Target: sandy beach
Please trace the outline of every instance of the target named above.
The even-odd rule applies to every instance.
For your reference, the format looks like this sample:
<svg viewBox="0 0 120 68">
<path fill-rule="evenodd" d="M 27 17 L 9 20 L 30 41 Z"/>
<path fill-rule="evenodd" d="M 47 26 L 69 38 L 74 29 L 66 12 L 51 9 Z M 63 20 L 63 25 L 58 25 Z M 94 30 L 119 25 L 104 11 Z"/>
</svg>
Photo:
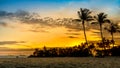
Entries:
<svg viewBox="0 0 120 68">
<path fill-rule="evenodd" d="M 103 58 L 87 57 L 77 57 L 79 58 L 71 57 L 59 58 L 59 57 L 57 58 L 0 58 L 0 68 L 120 68 L 120 58 L 118 57 L 107 57 Z"/>
</svg>

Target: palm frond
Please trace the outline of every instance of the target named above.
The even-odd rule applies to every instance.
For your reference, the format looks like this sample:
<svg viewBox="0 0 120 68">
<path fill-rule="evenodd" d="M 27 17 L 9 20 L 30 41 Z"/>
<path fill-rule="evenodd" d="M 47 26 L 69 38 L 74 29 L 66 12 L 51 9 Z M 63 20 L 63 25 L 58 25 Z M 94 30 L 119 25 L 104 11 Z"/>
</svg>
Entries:
<svg viewBox="0 0 120 68">
<path fill-rule="evenodd" d="M 107 22 L 105 23 L 110 23 L 112 22 L 108 19 L 106 19 L 105 18 L 104 23 Z"/>
<path fill-rule="evenodd" d="M 85 8 L 86 9 L 80 8 L 80 11 L 78 11 L 79 18 L 83 20 L 89 21 L 93 20 L 91 14 L 90 16 L 91 12 L 90 10 Z"/>
<path fill-rule="evenodd" d="M 102 24 L 108 22 L 106 23 L 110 23 L 110 21 L 111 20 L 107 19 L 107 14 L 106 14 L 102 12 L 102 13 L 97 14 L 97 16 L 94 16 L 95 20 L 98 22 L 100 23 L 98 24 Z"/>
<path fill-rule="evenodd" d="M 117 27 L 119 27 L 118 24 L 111 22 L 109 28 L 105 27 L 108 29 L 105 29 L 109 32 L 114 33 L 119 32 L 120 28 Z"/>
</svg>

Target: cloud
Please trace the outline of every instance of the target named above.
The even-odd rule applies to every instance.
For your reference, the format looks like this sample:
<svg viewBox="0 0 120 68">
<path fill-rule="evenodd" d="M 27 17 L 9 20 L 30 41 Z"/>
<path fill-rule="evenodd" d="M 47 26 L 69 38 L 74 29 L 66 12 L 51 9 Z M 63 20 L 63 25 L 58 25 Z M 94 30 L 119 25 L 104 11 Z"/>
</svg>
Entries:
<svg viewBox="0 0 120 68">
<path fill-rule="evenodd" d="M 34 49 L 33 48 L 29 48 L 19 49 L 13 49 L 6 47 L 2 46 L 4 47 L 0 47 L 0 51 L 2 52 L 3 51 L 33 51 Z"/>
<path fill-rule="evenodd" d="M 0 17 L 11 16 L 13 15 L 13 13 L 4 11 L 0 11 Z"/>
<path fill-rule="evenodd" d="M 100 34 L 100 32 L 92 32 L 95 34 Z"/>
<path fill-rule="evenodd" d="M 0 11 L 0 17 L 19 17 L 28 16 L 29 14 L 29 12 L 22 10 L 18 10 L 15 12 L 10 12 L 4 11 Z"/>
<path fill-rule="evenodd" d="M 25 41 L 0 41 L 0 45 L 9 45 L 21 43 L 25 43 Z"/>
<path fill-rule="evenodd" d="M 42 30 L 32 29 L 27 31 L 34 32 L 45 32 L 45 33 L 50 31 Z"/>
<path fill-rule="evenodd" d="M 80 33 L 66 33 L 64 34 L 71 35 L 80 35 Z"/>
<path fill-rule="evenodd" d="M 4 22 L 0 22 L 0 26 L 7 27 L 8 25 L 8 24 Z"/>
<path fill-rule="evenodd" d="M 76 20 L 72 18 L 61 18 L 55 19 L 48 17 L 43 17 L 45 18 L 39 17 L 41 16 L 37 13 L 31 13 L 27 11 L 21 10 L 17 10 L 19 11 L 14 12 L 0 11 L 0 18 L 3 17 L 1 18 L 8 17 L 6 18 L 11 18 L 15 19 L 14 18 L 18 20 L 21 25 L 24 24 L 31 25 L 33 26 L 29 26 L 32 28 L 26 28 L 25 30 L 33 32 L 49 32 L 45 29 L 42 28 L 49 28 L 47 27 L 51 28 L 60 27 L 65 27 L 71 35 L 76 35 L 71 33 L 76 32 L 78 32 L 82 30 L 83 30 L 83 26 L 82 26 L 81 22 L 77 22 L 73 20 Z M 87 31 L 89 31 L 91 29 L 99 30 L 99 24 L 90 24 L 89 22 L 85 24 L 86 30 Z M 0 26 L 3 26 L 6 27 L 10 25 L 4 22 L 0 22 Z M 99 32 L 91 31 L 95 34 L 99 34 Z"/>
<path fill-rule="evenodd" d="M 97 27 L 99 27 L 98 25 L 95 29 L 95 27 L 89 30 L 93 33 L 98 34 L 100 33 L 100 29 L 98 28 L 97 30 Z"/>
<path fill-rule="evenodd" d="M 65 18 L 59 19 L 61 18 L 55 19 L 48 17 L 41 18 L 39 14 L 35 13 L 31 13 L 26 11 L 20 10 L 17 11 L 13 13 L 14 12 L 0 11 L 0 18 L 5 19 L 6 18 L 11 20 L 18 19 L 16 20 L 20 21 L 21 24 L 26 24 L 35 26 L 36 25 L 40 25 L 38 26 L 44 28 L 49 27 L 53 28 L 58 27 L 64 27 L 69 29 L 80 30 L 82 29 L 81 24 L 77 22 L 73 22 L 74 19 L 70 18 Z M 5 23 L 1 23 L 4 25 L 5 25 Z M 33 31 L 36 32 L 38 31 Z"/>
<path fill-rule="evenodd" d="M 79 37 L 72 36 L 68 36 L 68 38 L 77 38 Z"/>
<path fill-rule="evenodd" d="M 77 33 L 70 32 L 68 33 L 64 33 L 69 36 L 67 37 L 69 38 L 78 38 L 80 37 L 76 37 L 80 35 L 80 33 L 76 32 Z"/>
</svg>

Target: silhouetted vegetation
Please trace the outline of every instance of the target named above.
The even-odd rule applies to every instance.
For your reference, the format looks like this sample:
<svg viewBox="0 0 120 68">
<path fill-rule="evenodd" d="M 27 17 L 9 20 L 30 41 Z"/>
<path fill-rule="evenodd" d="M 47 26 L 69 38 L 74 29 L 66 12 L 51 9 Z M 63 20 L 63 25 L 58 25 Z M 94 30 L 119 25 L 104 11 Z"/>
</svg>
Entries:
<svg viewBox="0 0 120 68">
<path fill-rule="evenodd" d="M 103 32 L 102 25 L 107 22 L 109 23 L 109 19 L 107 19 L 107 14 L 103 13 L 99 13 L 99 14 L 96 15 L 98 16 L 94 16 L 95 20 L 96 20 L 100 27 L 101 38 L 103 47 L 104 47 L 104 51 L 105 50 L 104 39 Z"/>
<path fill-rule="evenodd" d="M 113 47 L 111 50 L 112 57 L 113 56 L 120 56 L 120 46 L 115 46 L 117 47 Z"/>
<path fill-rule="evenodd" d="M 100 13 L 95 16 L 94 15 L 94 19 L 91 15 L 90 16 L 91 12 L 89 9 L 85 9 L 81 8 L 79 12 L 78 10 L 78 15 L 80 19 L 75 19 L 75 21 L 80 22 L 81 22 L 83 27 L 85 39 L 85 43 L 81 43 L 81 45 L 74 46 L 74 47 L 58 48 L 48 48 L 44 46 L 42 49 L 35 49 L 35 50 L 32 55 L 28 56 L 31 57 L 84 57 L 93 56 L 97 57 L 112 56 L 120 56 L 120 47 L 119 45 L 115 46 L 115 41 L 113 37 L 113 34 L 117 32 L 120 32 L 120 27 L 117 25 L 111 22 L 110 19 L 107 18 L 107 14 L 103 13 Z M 96 21 L 91 24 L 95 24 L 98 23 L 100 27 L 101 39 L 101 40 L 94 42 L 89 42 L 87 39 L 86 33 L 85 30 L 85 23 L 89 21 L 91 21 L 92 20 Z M 111 34 L 112 38 L 111 40 L 107 39 L 103 36 L 104 32 L 103 34 L 103 29 L 102 25 L 105 23 L 106 23 L 110 24 L 108 28 L 106 27 L 105 29 Z"/>
<path fill-rule="evenodd" d="M 104 43 L 103 45 L 103 42 L 99 41 L 95 43 L 89 42 L 88 43 L 88 46 L 86 46 L 87 44 L 85 43 L 80 44 L 82 45 L 78 45 L 73 47 L 59 48 L 48 48 L 44 46 L 42 49 L 35 49 L 35 50 L 32 55 L 28 56 L 31 57 L 85 57 L 92 56 L 97 57 L 112 56 L 120 56 L 120 46 L 111 47 L 112 43 L 112 41 L 110 40 L 106 40 L 105 38 Z M 105 51 L 104 49 L 105 47 Z"/>
<path fill-rule="evenodd" d="M 115 43 L 114 39 L 114 35 L 113 34 L 117 32 L 120 32 L 118 24 L 112 23 L 109 24 L 111 25 L 107 28 L 108 27 L 104 28 L 111 34 L 112 38 L 111 42 L 113 43 L 113 48 Z"/>
</svg>

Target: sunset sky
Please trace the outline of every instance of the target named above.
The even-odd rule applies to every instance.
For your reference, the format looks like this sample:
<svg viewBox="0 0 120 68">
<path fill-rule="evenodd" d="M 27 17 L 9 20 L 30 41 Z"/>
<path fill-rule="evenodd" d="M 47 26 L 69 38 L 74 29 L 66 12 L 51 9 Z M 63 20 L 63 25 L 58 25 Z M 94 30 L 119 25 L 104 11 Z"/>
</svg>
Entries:
<svg viewBox="0 0 120 68">
<path fill-rule="evenodd" d="M 83 42 L 84 42 L 84 36 L 81 23 L 71 21 L 78 18 L 77 11 L 79 11 L 80 8 L 87 8 L 91 10 L 93 12 L 92 15 L 95 15 L 99 13 L 100 12 L 104 12 L 109 15 L 107 17 L 116 23 L 119 23 L 120 21 L 120 0 L 0 0 L 0 55 L 9 55 L 30 54 L 32 50 L 30 49 L 39 48 L 40 48 L 44 46 L 49 47 L 67 47 L 77 45 Z M 89 41 L 93 41 L 100 40 L 99 25 L 91 25 L 89 21 L 89 24 L 86 24 L 86 30 L 87 38 Z M 115 36 L 115 40 L 116 40 L 118 44 L 120 40 L 120 35 L 116 33 Z M 111 35 L 105 31 L 103 32 L 105 32 L 104 36 L 109 39 L 111 39 Z"/>
</svg>

